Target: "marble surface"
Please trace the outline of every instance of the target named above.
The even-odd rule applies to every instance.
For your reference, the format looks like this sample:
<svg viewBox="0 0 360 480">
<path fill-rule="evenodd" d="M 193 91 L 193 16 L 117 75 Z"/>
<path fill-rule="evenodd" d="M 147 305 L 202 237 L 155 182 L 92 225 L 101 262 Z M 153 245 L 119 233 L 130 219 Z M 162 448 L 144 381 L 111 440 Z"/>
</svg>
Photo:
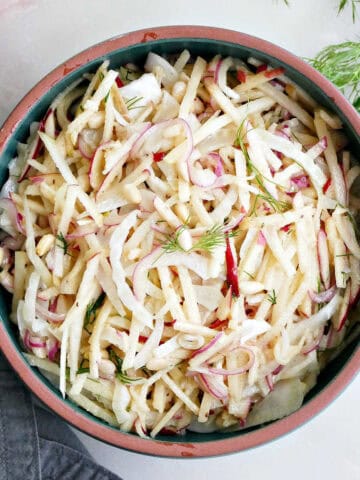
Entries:
<svg viewBox="0 0 360 480">
<path fill-rule="evenodd" d="M 146 27 L 175 24 L 194 24 L 225 27 L 252 34 L 274 42 L 301 56 L 312 56 L 326 44 L 359 38 L 360 19 L 354 26 L 349 9 L 338 17 L 336 13 L 337 0 L 290 0 L 290 8 L 285 7 L 282 0 L 172 0 L 129 0 L 0 0 L 0 123 L 4 120 L 19 100 L 34 84 L 59 63 L 92 44 L 125 32 Z M 233 478 L 279 480 L 290 478 L 296 480 L 322 478 L 328 480 L 360 480 L 360 445 L 358 433 L 360 426 L 359 406 L 360 392 L 360 381 L 358 377 L 338 399 L 313 420 L 292 433 L 276 441 L 249 451 L 218 458 L 193 460 L 152 458 L 110 447 L 81 433 L 77 433 L 93 455 L 99 462 L 127 480 L 137 480 L 141 474 L 143 479 L 199 480 L 227 480 Z"/>
</svg>

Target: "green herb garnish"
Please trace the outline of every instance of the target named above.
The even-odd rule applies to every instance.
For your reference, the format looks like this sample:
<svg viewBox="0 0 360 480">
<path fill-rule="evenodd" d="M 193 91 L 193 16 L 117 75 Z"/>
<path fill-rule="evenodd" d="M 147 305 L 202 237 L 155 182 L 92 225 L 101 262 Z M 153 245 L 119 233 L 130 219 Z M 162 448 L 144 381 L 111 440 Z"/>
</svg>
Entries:
<svg viewBox="0 0 360 480">
<path fill-rule="evenodd" d="M 120 381 L 125 384 L 131 384 L 132 382 L 140 380 L 140 378 L 132 378 L 123 373 L 122 368 L 123 361 L 116 353 L 113 349 L 110 349 L 109 352 L 110 360 L 115 364 L 116 370 L 116 376 L 119 380 Z"/>
<path fill-rule="evenodd" d="M 68 255 L 70 256 L 72 255 L 68 252 L 70 245 L 66 240 L 62 232 L 60 232 L 56 237 L 59 243 L 55 244 L 59 247 L 63 249 L 64 253 L 64 255 Z"/>
<path fill-rule="evenodd" d="M 354 23 L 355 22 L 357 14 L 357 5 L 360 1 L 358 0 L 340 0 L 338 6 L 338 14 L 342 13 L 347 6 L 351 6 L 352 15 L 352 19 Z M 289 0 L 283 0 L 283 1 L 287 6 L 291 6 Z"/>
<path fill-rule="evenodd" d="M 272 293 L 268 294 L 267 300 L 273 305 L 275 305 L 277 302 L 277 298 L 275 290 L 273 288 Z"/>
<path fill-rule="evenodd" d="M 351 5 L 352 14 L 352 18 L 353 22 L 355 22 L 357 14 L 357 4 L 360 3 L 360 1 L 358 0 L 340 0 L 340 2 L 338 8 L 338 14 L 339 14 L 349 5 Z"/>
<path fill-rule="evenodd" d="M 266 178 L 257 168 L 253 163 L 250 158 L 247 148 L 243 139 L 242 131 L 243 123 L 239 126 L 234 144 L 241 149 L 246 161 L 247 166 L 251 174 L 253 174 L 256 182 L 262 191 L 261 194 L 256 195 L 254 205 L 250 214 L 256 213 L 256 208 L 258 200 L 261 199 L 268 203 L 275 212 L 283 213 L 291 208 L 291 205 L 287 202 L 278 200 L 270 193 L 266 187 L 264 182 L 267 181 L 276 184 L 273 180 Z"/>
<path fill-rule="evenodd" d="M 343 94 L 347 94 L 349 99 L 358 111 L 360 111 L 360 42 L 352 42 L 348 41 L 339 44 L 331 45 L 321 50 L 314 59 L 307 59 L 311 65 L 338 87 Z"/>
<path fill-rule="evenodd" d="M 224 225 L 214 225 L 202 235 L 196 243 L 188 250 L 186 252 L 190 252 L 198 250 L 206 251 L 211 253 L 216 247 L 226 245 L 226 238 L 236 237 L 240 230 L 234 230 L 230 232 L 224 232 Z M 178 251 L 185 252 L 179 243 L 179 237 L 184 230 L 188 228 L 187 223 L 178 228 L 173 236 L 169 235 L 166 238 L 166 242 L 161 246 L 166 253 L 172 253 Z"/>
<path fill-rule="evenodd" d="M 87 305 L 85 316 L 84 325 L 84 329 L 88 331 L 87 328 L 89 324 L 92 324 L 96 317 L 96 313 L 99 308 L 101 307 L 106 296 L 104 292 L 102 292 L 97 299 L 93 302 Z"/>
<path fill-rule="evenodd" d="M 125 103 L 128 111 L 138 108 L 143 108 L 146 106 L 142 105 L 137 105 L 139 101 L 140 101 L 144 98 L 142 97 L 133 97 L 125 101 Z"/>
</svg>

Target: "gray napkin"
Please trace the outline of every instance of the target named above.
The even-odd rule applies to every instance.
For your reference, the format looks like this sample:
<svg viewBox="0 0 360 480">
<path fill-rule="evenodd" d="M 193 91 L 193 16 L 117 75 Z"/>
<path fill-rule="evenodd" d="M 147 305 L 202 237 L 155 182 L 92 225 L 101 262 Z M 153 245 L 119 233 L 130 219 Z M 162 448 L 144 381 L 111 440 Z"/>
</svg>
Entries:
<svg viewBox="0 0 360 480">
<path fill-rule="evenodd" d="M 120 480 L 119 477 L 100 466 L 95 462 L 76 436 L 64 422 L 40 406 L 13 372 L 0 351 L 0 480 Z"/>
</svg>

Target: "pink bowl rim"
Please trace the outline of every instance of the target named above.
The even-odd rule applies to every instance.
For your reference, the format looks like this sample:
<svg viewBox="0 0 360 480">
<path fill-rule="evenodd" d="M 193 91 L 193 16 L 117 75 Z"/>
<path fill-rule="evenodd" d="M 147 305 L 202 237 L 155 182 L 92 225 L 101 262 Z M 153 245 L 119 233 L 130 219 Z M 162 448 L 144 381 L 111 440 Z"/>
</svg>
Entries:
<svg viewBox="0 0 360 480">
<path fill-rule="evenodd" d="M 191 443 L 185 443 L 180 441 L 166 442 L 153 439 L 145 439 L 118 431 L 98 423 L 73 409 L 53 393 L 37 376 L 21 354 L 15 347 L 2 322 L 0 322 L 1 349 L 16 372 L 33 393 L 38 397 L 51 409 L 69 423 L 86 433 L 109 444 L 139 453 L 169 457 L 197 457 L 212 456 L 238 452 L 264 444 L 289 432 L 308 421 L 327 406 L 342 392 L 358 372 L 360 364 L 360 350 L 358 349 L 337 376 L 317 395 L 293 414 L 255 431 L 226 439 Z M 299 58 L 282 48 L 265 40 L 246 34 L 226 29 L 202 26 L 178 25 L 143 29 L 110 39 L 90 47 L 61 64 L 40 81 L 17 105 L 3 125 L 0 131 L 0 156 L 10 137 L 31 106 L 47 91 L 69 73 L 86 63 L 120 48 L 125 48 L 145 41 L 180 38 L 195 38 L 216 40 L 239 44 L 258 50 L 274 57 L 287 64 L 308 78 L 328 95 L 354 128 L 356 133 L 360 136 L 360 117 L 352 106 L 334 86 L 318 72 Z"/>
</svg>

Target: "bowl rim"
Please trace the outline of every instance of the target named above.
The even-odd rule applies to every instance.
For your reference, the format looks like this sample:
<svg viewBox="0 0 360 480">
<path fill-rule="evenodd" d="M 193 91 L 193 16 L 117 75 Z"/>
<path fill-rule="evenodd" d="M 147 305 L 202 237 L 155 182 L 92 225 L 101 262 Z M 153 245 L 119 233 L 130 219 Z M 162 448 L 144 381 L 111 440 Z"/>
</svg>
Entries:
<svg viewBox="0 0 360 480">
<path fill-rule="evenodd" d="M 170 442 L 153 439 L 144 439 L 134 435 L 130 435 L 98 423 L 72 408 L 47 387 L 34 372 L 21 353 L 15 346 L 3 323 L 0 321 L 0 346 L 7 359 L 28 388 L 59 416 L 80 430 L 100 440 L 112 445 L 136 452 L 158 456 L 177 457 L 199 457 L 219 455 L 237 452 L 261 445 L 282 436 L 308 421 L 322 410 L 343 391 L 357 373 L 360 363 L 360 348 L 357 349 L 344 367 L 328 385 L 312 399 L 291 415 L 259 429 L 226 439 L 210 441 L 200 441 L 193 443 L 181 442 L 181 436 L 178 441 Z M 118 49 L 149 41 L 182 38 L 192 38 L 217 40 L 238 44 L 255 49 L 278 59 L 287 64 L 307 77 L 329 96 L 354 128 L 356 133 L 360 136 L 360 116 L 334 85 L 308 64 L 283 48 L 265 40 L 246 34 L 231 30 L 213 27 L 186 25 L 178 25 L 148 28 L 135 31 L 103 41 L 86 49 L 58 66 L 35 85 L 21 100 L 4 123 L 0 130 L 0 156 L 12 134 L 30 107 L 42 97 L 44 93 L 70 73 L 84 64 Z"/>
</svg>

